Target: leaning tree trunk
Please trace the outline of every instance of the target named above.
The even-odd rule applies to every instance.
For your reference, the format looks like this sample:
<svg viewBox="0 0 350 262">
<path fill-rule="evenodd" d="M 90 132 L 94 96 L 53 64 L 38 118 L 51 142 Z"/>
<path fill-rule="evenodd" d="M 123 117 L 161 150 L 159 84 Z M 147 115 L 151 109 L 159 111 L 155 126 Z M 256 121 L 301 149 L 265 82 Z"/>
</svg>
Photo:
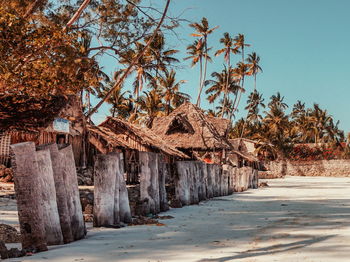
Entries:
<svg viewBox="0 0 350 262">
<path fill-rule="evenodd" d="M 56 193 L 53 171 L 52 167 L 52 163 L 49 149 L 40 150 L 36 152 L 37 163 L 38 164 L 40 184 L 42 185 L 42 199 L 43 215 L 44 223 L 46 234 L 46 240 L 48 245 L 56 245 L 63 244 L 63 238 L 58 210 L 57 204 Z"/>
<path fill-rule="evenodd" d="M 41 200 L 41 186 L 39 176 L 39 171 L 36 159 L 35 145 L 33 141 L 11 145 L 12 154 L 11 159 L 14 172 L 14 183 L 16 195 L 18 212 L 20 227 L 22 248 L 34 251 L 46 251 L 47 247 L 43 217 L 43 212 Z"/>
<path fill-rule="evenodd" d="M 64 177 L 64 165 L 62 165 L 64 160 L 64 156 L 59 152 L 56 142 L 42 147 L 43 149 L 47 147 L 50 151 L 53 173 L 55 183 L 56 195 L 57 206 L 59 215 L 60 222 L 63 238 L 64 243 L 69 243 L 73 241 L 73 237 L 72 233 L 70 213 L 68 207 L 68 198 L 66 185 Z"/>
<path fill-rule="evenodd" d="M 64 175 L 63 175 L 65 182 L 67 196 L 68 202 L 68 208 L 71 221 L 71 227 L 73 238 L 74 240 L 78 240 L 83 238 L 86 234 L 86 229 L 82 211 L 82 207 L 81 205 L 78 185 L 76 169 L 75 163 L 74 156 L 71 145 L 67 145 L 59 150 L 63 157 L 63 164 L 62 162 L 63 167 Z"/>
</svg>

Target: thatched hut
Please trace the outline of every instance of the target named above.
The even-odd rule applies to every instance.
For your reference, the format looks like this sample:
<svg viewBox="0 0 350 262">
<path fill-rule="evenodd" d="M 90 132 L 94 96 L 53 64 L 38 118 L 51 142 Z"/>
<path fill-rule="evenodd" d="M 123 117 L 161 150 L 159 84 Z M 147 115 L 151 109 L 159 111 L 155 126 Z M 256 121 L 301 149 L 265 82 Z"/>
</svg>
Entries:
<svg viewBox="0 0 350 262">
<path fill-rule="evenodd" d="M 60 143 L 67 143 L 72 144 L 77 167 L 84 163 L 83 144 L 84 120 L 81 103 L 79 98 L 75 96 L 66 97 L 62 96 L 53 96 L 47 99 L 39 99 L 32 97 L 16 95 L 18 96 L 2 96 L 0 106 L 0 164 L 8 164 L 9 156 L 9 145 L 22 142 L 32 141 L 39 145 L 55 142 Z"/>
<path fill-rule="evenodd" d="M 89 133 L 88 136 L 89 143 L 93 146 L 92 150 L 94 150 L 91 155 L 98 153 L 120 152 L 124 153 L 124 162 L 126 169 L 128 183 L 134 183 L 138 182 L 139 168 L 139 157 L 138 152 L 152 152 L 161 153 L 164 157 L 165 162 L 170 163 L 176 160 L 189 158 L 188 156 L 178 150 L 174 146 L 169 145 L 153 132 L 149 129 L 125 121 L 117 118 L 108 117 L 107 120 L 102 123 L 98 126 L 88 126 Z"/>
<path fill-rule="evenodd" d="M 174 110 L 169 116 L 156 118 L 153 122 L 152 129 L 150 129 L 169 144 L 191 156 L 202 155 L 208 152 L 220 152 L 224 149 L 230 149 L 230 145 L 225 136 L 226 133 L 229 127 L 229 120 L 206 116 L 200 108 L 188 102 L 187 102 Z"/>
</svg>

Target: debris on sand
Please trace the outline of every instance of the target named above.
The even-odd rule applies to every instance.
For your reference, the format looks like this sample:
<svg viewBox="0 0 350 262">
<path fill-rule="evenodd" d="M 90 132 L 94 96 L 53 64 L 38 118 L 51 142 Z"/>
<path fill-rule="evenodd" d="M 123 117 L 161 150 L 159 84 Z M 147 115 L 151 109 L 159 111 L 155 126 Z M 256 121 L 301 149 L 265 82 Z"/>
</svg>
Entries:
<svg viewBox="0 0 350 262">
<path fill-rule="evenodd" d="M 5 224 L 0 224 L 0 241 L 2 241 L 6 243 L 18 243 L 21 241 L 21 237 L 19 232 L 13 227 L 9 225 Z"/>
<path fill-rule="evenodd" d="M 259 185 L 259 187 L 269 187 L 268 183 L 266 182 L 260 182 Z"/>
</svg>

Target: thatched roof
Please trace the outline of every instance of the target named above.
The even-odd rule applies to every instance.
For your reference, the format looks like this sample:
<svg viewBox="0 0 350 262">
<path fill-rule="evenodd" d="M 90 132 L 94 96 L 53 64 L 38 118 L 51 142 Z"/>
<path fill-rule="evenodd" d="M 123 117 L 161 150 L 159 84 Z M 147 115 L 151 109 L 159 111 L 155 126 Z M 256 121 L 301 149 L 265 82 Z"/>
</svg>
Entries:
<svg viewBox="0 0 350 262">
<path fill-rule="evenodd" d="M 169 155 L 175 156 L 181 158 L 188 158 L 188 156 L 183 153 L 165 142 L 159 137 L 155 134 L 149 129 L 133 124 L 117 118 L 108 117 L 106 121 L 105 121 L 97 127 L 90 127 L 89 129 L 92 135 L 96 137 L 98 136 L 105 141 L 109 145 L 113 147 L 126 148 L 140 150 L 140 146 L 150 149 L 152 149 L 163 152 Z"/>
<path fill-rule="evenodd" d="M 153 122 L 152 129 L 155 133 L 170 144 L 179 149 L 195 149 L 199 150 L 216 149 L 230 148 L 229 142 L 226 140 L 225 135 L 229 125 L 229 120 L 206 116 L 200 108 L 188 102 L 183 104 L 172 112 L 169 116 L 156 118 Z"/>
<path fill-rule="evenodd" d="M 0 95 L 0 130 L 4 131 L 5 130 L 13 129 L 20 130 L 33 130 L 39 128 L 45 128 L 58 116 L 62 109 L 68 102 L 68 98 L 61 96 L 54 96 L 48 99 L 37 99 L 32 97 L 24 96 L 20 96 Z"/>
</svg>

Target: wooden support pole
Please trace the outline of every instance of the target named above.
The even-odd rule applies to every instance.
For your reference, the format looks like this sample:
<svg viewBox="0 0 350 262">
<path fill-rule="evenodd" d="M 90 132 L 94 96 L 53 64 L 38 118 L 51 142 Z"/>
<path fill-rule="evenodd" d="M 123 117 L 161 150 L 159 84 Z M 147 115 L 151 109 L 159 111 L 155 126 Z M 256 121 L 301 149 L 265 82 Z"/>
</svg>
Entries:
<svg viewBox="0 0 350 262">
<path fill-rule="evenodd" d="M 22 248 L 38 252 L 47 250 L 47 247 L 42 205 L 41 186 L 38 167 L 36 159 L 35 145 L 34 142 L 26 142 L 24 143 L 14 144 L 10 146 L 12 153 L 11 159 L 14 172 L 14 181 L 17 203 L 18 213 L 20 225 L 20 230 L 22 238 Z"/>
<path fill-rule="evenodd" d="M 42 195 L 42 199 L 43 217 L 46 234 L 46 241 L 48 245 L 58 245 L 63 244 L 63 238 L 58 210 L 57 204 L 55 184 L 50 153 L 49 149 L 44 149 L 36 152 L 36 156 L 38 165 L 39 177 L 41 187 Z"/>
<path fill-rule="evenodd" d="M 55 185 L 57 205 L 60 222 L 63 238 L 63 243 L 69 243 L 73 241 L 73 238 L 71 226 L 71 220 L 69 211 L 68 206 L 68 198 L 65 180 L 64 177 L 64 165 L 62 164 L 64 160 L 63 155 L 59 151 L 56 143 L 43 146 L 39 146 L 44 149 L 46 148 L 49 149 L 52 164 L 53 174 Z"/>
<path fill-rule="evenodd" d="M 126 185 L 125 179 L 124 174 L 125 176 L 124 160 L 123 153 L 120 153 L 119 158 L 120 162 L 119 163 L 119 170 L 120 168 L 119 177 L 119 217 L 120 221 L 126 223 L 130 223 L 132 222 L 132 218 L 131 213 L 129 201 L 128 192 Z"/>
<path fill-rule="evenodd" d="M 221 184 L 221 195 L 224 196 L 228 195 L 229 193 L 229 179 L 231 170 L 231 166 L 227 165 L 223 165 L 222 167 Z"/>
<path fill-rule="evenodd" d="M 194 161 L 192 161 L 191 163 L 190 161 L 190 166 L 188 176 L 190 187 L 190 200 L 191 204 L 198 204 L 199 202 L 198 190 L 199 186 L 199 169 L 198 162 Z"/>
<path fill-rule="evenodd" d="M 64 177 L 63 175 L 65 181 L 66 191 L 68 198 L 68 209 L 70 214 L 72 235 L 74 240 L 78 240 L 84 238 L 86 234 L 86 229 L 81 206 L 79 191 L 74 156 L 71 145 L 66 145 L 58 150 L 62 154 Z"/>
<path fill-rule="evenodd" d="M 229 179 L 228 194 L 233 194 L 235 190 L 236 182 L 236 178 L 237 168 L 235 167 L 230 166 L 232 165 L 228 165 L 229 169 Z"/>
</svg>

